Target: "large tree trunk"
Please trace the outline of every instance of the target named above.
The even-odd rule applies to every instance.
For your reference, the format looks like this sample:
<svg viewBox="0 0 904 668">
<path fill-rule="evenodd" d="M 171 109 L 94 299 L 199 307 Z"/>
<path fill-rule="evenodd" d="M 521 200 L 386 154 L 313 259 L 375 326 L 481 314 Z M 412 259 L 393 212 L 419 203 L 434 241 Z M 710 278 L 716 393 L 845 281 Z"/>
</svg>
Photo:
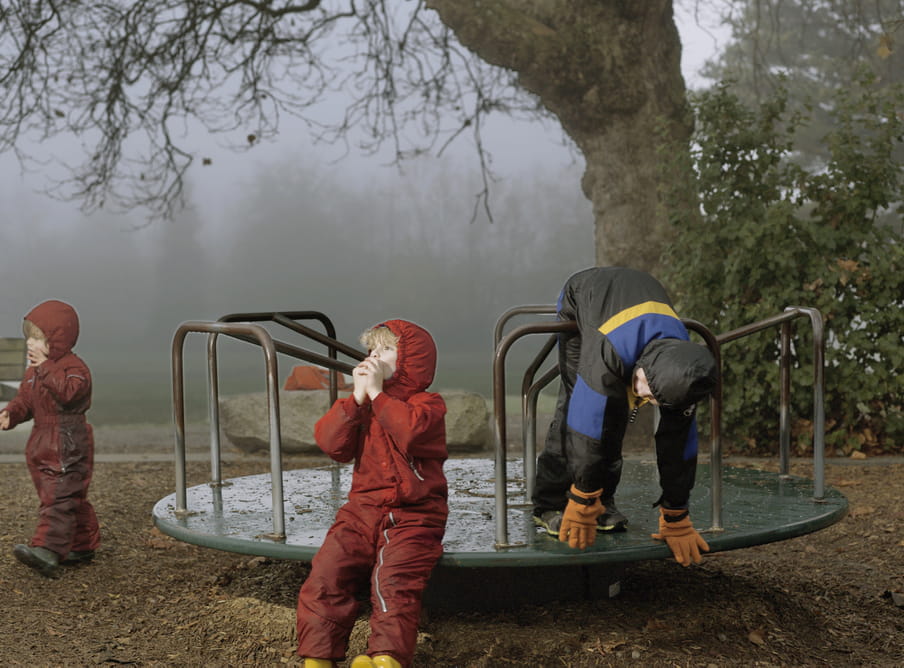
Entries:
<svg viewBox="0 0 904 668">
<path fill-rule="evenodd" d="M 658 147 L 663 133 L 685 148 L 693 125 L 687 111 L 684 82 L 680 69 L 680 42 L 669 0 L 428 0 L 426 4 L 436 10 L 462 43 L 488 62 L 516 71 L 524 87 L 539 96 L 546 108 L 555 113 L 586 159 L 586 169 L 582 183 L 585 194 L 592 201 L 595 217 L 596 260 L 598 265 L 626 265 L 657 273 L 662 249 L 670 237 L 667 212 L 659 205 L 658 188 L 660 180 Z"/>
</svg>

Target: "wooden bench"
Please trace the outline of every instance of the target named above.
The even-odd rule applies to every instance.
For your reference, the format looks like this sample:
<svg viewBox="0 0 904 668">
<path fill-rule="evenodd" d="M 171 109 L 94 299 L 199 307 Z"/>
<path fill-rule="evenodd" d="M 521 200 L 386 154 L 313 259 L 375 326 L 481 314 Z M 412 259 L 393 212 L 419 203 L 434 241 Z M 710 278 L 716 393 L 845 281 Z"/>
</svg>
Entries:
<svg viewBox="0 0 904 668">
<path fill-rule="evenodd" d="M 26 368 L 26 341 L 22 338 L 0 338 L 0 401 L 7 402 L 15 396 Z"/>
</svg>

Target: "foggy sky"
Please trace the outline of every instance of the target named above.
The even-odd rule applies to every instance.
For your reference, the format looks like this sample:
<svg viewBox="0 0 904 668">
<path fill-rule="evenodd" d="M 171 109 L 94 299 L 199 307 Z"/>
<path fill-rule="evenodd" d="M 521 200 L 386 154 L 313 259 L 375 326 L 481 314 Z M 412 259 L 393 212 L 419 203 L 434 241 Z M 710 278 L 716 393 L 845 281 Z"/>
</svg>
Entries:
<svg viewBox="0 0 904 668">
<path fill-rule="evenodd" d="M 21 337 L 21 319 L 32 306 L 51 297 L 73 303 L 82 318 L 82 336 L 75 350 L 87 360 L 95 375 L 95 410 L 109 416 L 102 403 L 113 399 L 103 388 L 134 386 L 133 398 L 169 396 L 170 340 L 183 320 L 213 320 L 230 312 L 303 309 L 322 310 L 334 319 L 341 339 L 354 345 L 361 330 L 379 320 L 399 316 L 420 322 L 433 333 L 441 350 L 437 386 L 444 383 L 444 369 L 473 367 L 477 375 L 470 389 L 489 389 L 493 325 L 504 309 L 520 304 L 553 302 L 566 276 L 593 263 L 593 216 L 578 186 L 583 162 L 563 141 L 558 129 L 496 118 L 484 135 L 500 180 L 492 187 L 494 223 L 481 216 L 469 223 L 478 184 L 473 146 L 462 140 L 440 158 L 428 157 L 399 169 L 385 166 L 385 159 L 343 153 L 335 147 L 313 146 L 305 130 L 284 121 L 278 140 L 237 155 L 221 145 L 230 138 L 198 137 L 196 151 L 214 161 L 208 168 L 197 162 L 188 175 L 190 208 L 174 221 L 146 224 L 142 212 L 81 214 L 76 203 L 55 201 L 36 192 L 47 185 L 41 174 L 22 174 L 11 155 L 0 155 L 0 200 L 4 203 L 0 230 L 2 297 L 0 304 L 0 337 Z M 689 36 L 694 22 L 678 18 L 685 40 L 685 73 L 692 73 L 714 42 L 710 35 Z M 36 155 L 69 154 L 72 141 L 35 147 Z M 168 422 L 172 416 L 156 402 L 146 417 L 148 422 Z M 197 341 L 186 350 L 198 368 L 203 366 L 203 344 Z M 235 353 L 246 367 L 255 365 L 259 351 Z M 296 361 L 286 358 L 280 361 L 283 378 Z M 452 384 L 462 385 L 460 377 L 451 373 Z"/>
</svg>

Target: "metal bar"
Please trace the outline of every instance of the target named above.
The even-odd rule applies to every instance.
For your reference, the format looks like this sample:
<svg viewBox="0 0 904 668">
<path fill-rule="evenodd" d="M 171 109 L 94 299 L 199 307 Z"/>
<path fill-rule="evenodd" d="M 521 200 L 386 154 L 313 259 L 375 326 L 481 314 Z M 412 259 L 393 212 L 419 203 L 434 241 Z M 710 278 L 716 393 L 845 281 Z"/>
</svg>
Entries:
<svg viewBox="0 0 904 668">
<path fill-rule="evenodd" d="M 799 317 L 799 313 L 786 311 L 785 313 L 768 318 L 730 331 L 716 336 L 716 339 L 720 345 L 743 337 L 772 327 L 779 324 L 792 320 L 797 317 Z"/>
<path fill-rule="evenodd" d="M 814 498 L 818 501 L 824 500 L 825 488 L 825 415 L 824 411 L 825 393 L 824 367 L 825 363 L 824 325 L 821 313 L 816 309 L 808 307 L 789 307 L 781 314 L 715 337 L 722 344 L 779 324 L 784 324 L 804 315 L 809 316 L 813 335 L 814 376 L 813 383 L 813 434 L 814 478 Z M 790 380 L 788 380 L 789 388 L 788 405 L 790 411 Z M 790 415 L 786 419 L 790 425 Z M 788 447 L 790 452 L 790 434 Z"/>
<path fill-rule="evenodd" d="M 207 344 L 208 368 L 208 384 L 209 394 L 208 403 L 211 450 L 210 454 L 211 462 L 211 486 L 222 486 L 221 448 L 220 437 L 218 368 L 217 361 L 217 333 L 209 333 Z"/>
<path fill-rule="evenodd" d="M 537 401 L 541 390 L 553 380 L 559 376 L 558 364 L 550 369 L 533 385 L 529 388 L 525 402 L 527 411 L 523 436 L 523 451 L 525 486 L 525 496 L 529 502 L 532 498 L 535 490 L 536 480 L 536 471 L 537 431 L 536 425 L 537 411 Z"/>
<path fill-rule="evenodd" d="M 507 508 L 506 432 L 505 389 L 505 373 L 504 366 L 507 347 L 502 348 L 501 344 L 496 346 L 493 368 L 495 456 L 494 467 L 495 474 L 494 483 L 495 509 L 495 543 L 496 547 L 508 545 Z"/>
<path fill-rule="evenodd" d="M 276 314 L 274 318 L 275 322 L 327 346 L 328 357 L 333 360 L 337 360 L 337 351 L 359 361 L 366 358 L 366 353 L 337 341 L 335 337 L 335 332 L 330 322 L 328 329 L 328 337 L 323 335 L 288 318 L 282 314 Z M 329 373 L 329 401 L 331 406 L 338 399 L 338 373 L 336 367 L 328 365 Z"/>
<path fill-rule="evenodd" d="M 284 540 L 286 536 L 284 516 L 284 502 L 281 457 L 281 430 L 279 402 L 278 362 L 273 341 L 266 329 L 261 328 L 258 334 L 261 346 L 264 352 L 267 374 L 267 395 L 269 411 L 270 460 L 271 476 L 271 496 L 273 508 L 273 534 L 269 537 L 275 540 Z"/>
<path fill-rule="evenodd" d="M 721 347 L 717 337 L 705 326 L 696 320 L 688 319 L 682 319 L 683 323 L 688 330 L 698 333 L 704 340 L 707 346 L 714 357 L 719 372 L 714 390 L 710 397 L 710 432 L 711 510 L 711 524 L 710 531 L 723 531 L 723 466 L 721 440 L 722 388 L 722 374 Z"/>
<path fill-rule="evenodd" d="M 279 324 L 327 346 L 329 360 L 337 360 L 337 351 L 359 361 L 365 358 L 366 354 L 337 340 L 335 327 L 329 317 L 318 311 L 291 311 L 287 312 L 268 312 L 236 313 L 227 315 L 220 318 L 220 322 L 247 321 L 252 321 L 256 322 L 269 321 Z M 338 397 L 338 372 L 351 373 L 348 369 L 353 367 L 340 367 L 325 364 L 309 357 L 301 357 L 301 359 L 326 366 L 329 371 L 330 387 L 330 404 L 334 403 Z M 326 332 L 326 336 L 295 321 L 302 320 L 317 320 L 322 323 Z"/>
<path fill-rule="evenodd" d="M 576 330 L 576 323 L 571 321 L 524 325 L 517 328 L 501 339 L 495 349 L 493 367 L 494 415 L 495 421 L 495 501 L 496 523 L 496 547 L 508 547 L 507 508 L 506 420 L 505 399 L 505 358 L 508 351 L 515 341 L 524 336 L 535 333 L 549 333 Z M 514 308 L 511 313 L 519 310 Z M 497 332 L 501 331 L 497 325 Z"/>
<path fill-rule="evenodd" d="M 283 313 L 274 314 L 273 322 L 280 324 L 293 331 L 303 335 L 327 346 L 329 350 L 341 352 L 346 355 L 360 361 L 366 358 L 366 353 L 340 342 L 336 340 L 335 333 L 330 325 L 330 332 L 326 336 L 317 332 L 288 318 Z"/>
<path fill-rule="evenodd" d="M 779 417 L 780 439 L 780 462 L 779 471 L 781 476 L 788 476 L 790 469 L 790 407 L 791 345 L 790 341 L 791 331 L 790 322 L 786 321 L 781 324 L 780 382 L 780 413 Z"/>
<path fill-rule="evenodd" d="M 329 335 L 335 338 L 335 329 L 331 320 L 323 312 L 308 310 L 303 311 L 259 312 L 234 313 L 223 316 L 217 320 L 220 322 L 259 322 L 272 321 L 275 315 L 279 314 L 294 320 L 317 320 L 321 322 Z"/>
<path fill-rule="evenodd" d="M 537 314 L 556 315 L 556 305 L 542 304 L 544 305 L 526 305 L 512 308 L 503 313 L 496 322 L 494 333 L 494 349 L 498 346 L 502 338 L 505 324 L 514 317 L 525 314 Z"/>
<path fill-rule="evenodd" d="M 285 538 L 284 508 L 281 457 L 281 447 L 278 393 L 278 366 L 275 345 L 268 331 L 261 326 L 245 322 L 234 323 L 189 321 L 181 324 L 174 335 L 172 351 L 176 465 L 176 516 L 187 513 L 186 503 L 185 456 L 183 345 L 187 332 L 215 333 L 256 339 L 264 352 L 267 381 L 267 397 L 269 409 L 269 419 L 271 486 L 273 509 L 273 533 L 268 537 L 278 540 Z"/>
<path fill-rule="evenodd" d="M 532 439 L 534 453 L 536 450 L 536 417 L 532 420 L 529 416 L 531 411 L 526 402 L 535 373 L 545 360 L 551 350 L 556 346 L 557 336 L 551 336 L 524 373 L 521 389 L 522 427 L 523 465 L 527 497 L 530 498 L 534 484 L 535 470 L 535 463 L 528 455 L 528 439 Z M 506 324 L 515 317 L 526 314 L 557 315 L 556 305 L 546 304 L 538 304 L 515 307 L 503 313 L 497 321 L 494 332 L 494 347 L 498 347 Z M 536 412 L 536 399 L 533 408 L 534 416 Z"/>
<path fill-rule="evenodd" d="M 522 381 L 521 392 L 522 399 L 525 398 L 533 381 L 538 368 L 544 363 L 549 354 L 556 346 L 558 337 L 555 335 L 551 335 L 534 359 L 528 366 L 526 370 Z"/>
<path fill-rule="evenodd" d="M 276 351 L 306 361 L 323 366 L 329 369 L 334 368 L 350 375 L 354 367 L 353 365 L 333 359 L 281 341 L 272 341 Z M 253 344 L 257 343 L 254 337 L 241 333 L 221 332 L 222 334 L 238 340 Z"/>
<path fill-rule="evenodd" d="M 808 316 L 810 320 L 813 337 L 813 364 L 814 368 L 813 391 L 813 434 L 814 468 L 814 499 L 823 502 L 825 495 L 825 345 L 824 322 L 821 313 L 817 309 L 808 307 L 788 307 Z"/>
<path fill-rule="evenodd" d="M 535 440 L 536 436 L 536 405 L 538 396 L 534 396 L 534 405 L 532 411 L 528 401 L 536 372 L 556 345 L 558 336 L 552 334 L 525 371 L 522 381 L 521 391 L 522 433 L 523 468 L 526 482 L 531 480 L 528 469 L 535 466 L 528 464 L 529 459 L 527 455 L 528 446 L 527 445 L 528 435 Z M 558 374 L 557 363 L 555 374 Z"/>
<path fill-rule="evenodd" d="M 177 517 L 184 516 L 187 512 L 185 437 L 184 383 L 183 364 L 183 344 L 186 331 L 180 326 L 174 335 L 171 347 L 171 363 L 175 450 L 174 454 L 175 464 L 176 504 L 175 513 Z"/>
</svg>

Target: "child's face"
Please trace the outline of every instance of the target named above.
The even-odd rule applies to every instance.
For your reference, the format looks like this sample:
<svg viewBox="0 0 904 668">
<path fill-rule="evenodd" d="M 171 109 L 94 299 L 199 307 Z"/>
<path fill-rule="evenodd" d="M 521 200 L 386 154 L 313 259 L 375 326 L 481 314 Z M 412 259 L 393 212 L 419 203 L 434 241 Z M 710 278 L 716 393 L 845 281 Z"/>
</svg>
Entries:
<svg viewBox="0 0 904 668">
<path fill-rule="evenodd" d="M 633 385 L 634 393 L 639 397 L 647 400 L 652 404 L 658 406 L 658 402 L 654 396 L 650 387 L 644 370 L 638 367 L 635 371 L 633 379 Z"/>
<path fill-rule="evenodd" d="M 49 348 L 45 339 L 41 338 L 30 337 L 26 339 L 27 355 L 30 362 L 35 363 L 39 363 L 45 360 L 49 354 Z"/>
<path fill-rule="evenodd" d="M 388 370 L 383 378 L 388 379 L 394 374 L 397 368 L 398 354 L 398 350 L 396 346 L 391 344 L 378 344 L 369 352 L 369 357 L 375 358 L 388 367 Z"/>
</svg>

